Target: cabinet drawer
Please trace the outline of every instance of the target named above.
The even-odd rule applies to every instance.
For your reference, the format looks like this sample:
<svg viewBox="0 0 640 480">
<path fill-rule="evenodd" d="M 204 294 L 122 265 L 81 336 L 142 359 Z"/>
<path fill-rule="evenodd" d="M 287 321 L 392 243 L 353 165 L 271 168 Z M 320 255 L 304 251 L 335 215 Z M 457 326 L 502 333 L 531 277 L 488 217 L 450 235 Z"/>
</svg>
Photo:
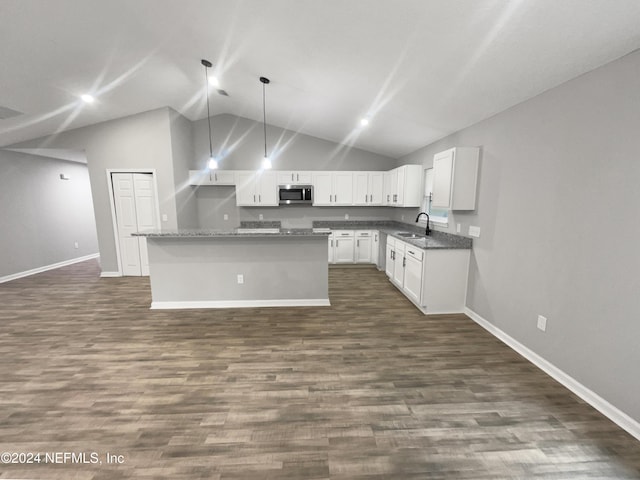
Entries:
<svg viewBox="0 0 640 480">
<path fill-rule="evenodd" d="M 423 259 L 424 251 L 413 246 L 408 244 L 406 244 L 405 253 L 406 255 L 415 259 L 421 262 L 422 262 Z"/>
<path fill-rule="evenodd" d="M 354 236 L 354 232 L 352 231 L 339 231 L 339 230 L 334 232 L 334 236 L 339 237 L 352 237 Z"/>
</svg>

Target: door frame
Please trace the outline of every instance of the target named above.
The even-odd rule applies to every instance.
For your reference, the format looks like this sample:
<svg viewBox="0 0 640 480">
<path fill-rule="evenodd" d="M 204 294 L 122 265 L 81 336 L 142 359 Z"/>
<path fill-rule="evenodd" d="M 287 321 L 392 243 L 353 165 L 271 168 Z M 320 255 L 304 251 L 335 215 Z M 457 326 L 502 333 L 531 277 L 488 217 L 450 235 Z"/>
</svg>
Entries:
<svg viewBox="0 0 640 480">
<path fill-rule="evenodd" d="M 156 209 L 156 221 L 159 229 L 160 227 L 160 213 L 156 169 L 146 169 L 142 168 L 126 169 L 119 168 L 121 169 L 106 169 L 107 188 L 109 195 L 113 234 L 114 238 L 118 270 L 117 272 L 118 276 L 123 276 L 122 262 L 119 243 L 117 223 L 115 207 L 115 199 L 113 191 L 112 173 L 137 173 L 152 174 Z"/>
</svg>

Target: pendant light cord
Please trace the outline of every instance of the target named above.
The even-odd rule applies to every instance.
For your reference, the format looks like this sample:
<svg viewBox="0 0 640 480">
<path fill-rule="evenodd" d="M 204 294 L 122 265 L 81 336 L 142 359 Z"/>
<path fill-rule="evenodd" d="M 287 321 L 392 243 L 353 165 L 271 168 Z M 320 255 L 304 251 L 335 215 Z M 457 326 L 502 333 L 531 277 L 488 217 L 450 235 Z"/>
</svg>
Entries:
<svg viewBox="0 0 640 480">
<path fill-rule="evenodd" d="M 264 140 L 264 157 L 267 158 L 267 143 L 266 124 L 266 107 L 265 92 L 265 88 L 266 82 L 263 82 L 263 118 Z"/>
<path fill-rule="evenodd" d="M 212 143 L 211 121 L 210 117 L 209 96 L 209 91 L 208 72 L 208 68 L 205 64 L 205 81 L 207 100 L 207 110 L 208 128 L 209 136 L 210 154 L 210 158 L 213 158 Z"/>
</svg>

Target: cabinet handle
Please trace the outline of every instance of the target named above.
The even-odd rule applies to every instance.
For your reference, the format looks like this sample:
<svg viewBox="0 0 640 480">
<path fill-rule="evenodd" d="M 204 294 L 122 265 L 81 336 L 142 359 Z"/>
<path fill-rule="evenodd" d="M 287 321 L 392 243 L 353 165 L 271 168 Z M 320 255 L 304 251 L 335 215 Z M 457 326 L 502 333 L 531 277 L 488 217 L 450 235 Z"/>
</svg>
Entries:
<svg viewBox="0 0 640 480">
<path fill-rule="evenodd" d="M 403 267 L 407 266 L 406 265 L 406 257 L 403 257 Z"/>
<path fill-rule="evenodd" d="M 336 239 L 336 247 L 338 247 L 338 239 Z"/>
<path fill-rule="evenodd" d="M 414 254 L 415 256 L 415 252 L 414 252 L 410 250 L 408 250 L 408 253 Z"/>
<path fill-rule="evenodd" d="M 334 195 L 334 202 L 338 203 L 337 202 L 337 195 L 338 194 Z"/>
<path fill-rule="evenodd" d="M 334 242 L 332 238 L 330 241 L 331 248 L 332 247 L 334 246 Z"/>
<path fill-rule="evenodd" d="M 256 196 L 254 193 L 253 198 L 254 203 L 256 203 Z"/>
<path fill-rule="evenodd" d="M 292 173 L 291 178 L 292 176 L 291 180 L 294 181 L 294 173 Z"/>
<path fill-rule="evenodd" d="M 296 174 L 297 180 L 298 182 L 299 180 L 299 174 Z"/>
<path fill-rule="evenodd" d="M 258 200 L 260 204 L 261 202 L 261 195 L 258 195 Z"/>
<path fill-rule="evenodd" d="M 357 240 L 356 245 L 358 248 L 359 246 L 359 240 Z"/>
</svg>

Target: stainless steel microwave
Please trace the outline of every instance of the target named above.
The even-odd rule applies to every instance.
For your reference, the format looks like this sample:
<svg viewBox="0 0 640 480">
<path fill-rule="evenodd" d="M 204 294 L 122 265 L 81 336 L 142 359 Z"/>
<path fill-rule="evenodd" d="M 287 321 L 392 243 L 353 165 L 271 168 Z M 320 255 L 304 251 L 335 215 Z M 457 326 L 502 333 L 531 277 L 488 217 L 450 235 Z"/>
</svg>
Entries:
<svg viewBox="0 0 640 480">
<path fill-rule="evenodd" d="M 278 190 L 279 205 L 302 204 L 307 204 L 311 205 L 313 200 L 312 196 L 313 190 L 313 185 L 279 185 Z"/>
</svg>

